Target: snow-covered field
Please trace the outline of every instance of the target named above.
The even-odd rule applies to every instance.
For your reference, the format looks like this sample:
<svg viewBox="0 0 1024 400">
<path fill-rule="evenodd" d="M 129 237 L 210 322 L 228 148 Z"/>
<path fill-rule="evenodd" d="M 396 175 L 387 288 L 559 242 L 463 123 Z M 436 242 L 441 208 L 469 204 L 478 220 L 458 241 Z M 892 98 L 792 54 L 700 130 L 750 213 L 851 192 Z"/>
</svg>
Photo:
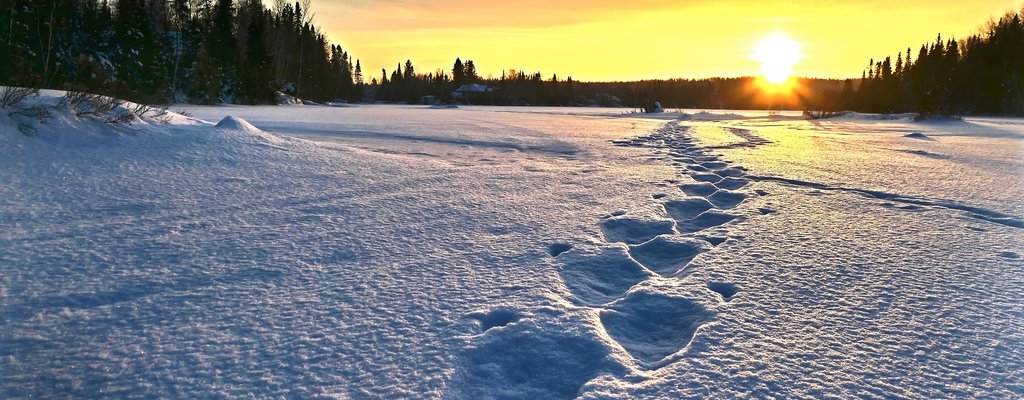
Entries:
<svg viewBox="0 0 1024 400">
<path fill-rule="evenodd" d="M 43 125 L 0 112 L 0 397 L 7 398 L 574 398 L 1020 398 L 1024 386 L 1024 120 L 997 118 L 918 122 L 853 115 L 818 122 L 757 112 L 630 115 L 611 109 L 378 106 L 187 107 L 195 117 L 117 127 L 61 115 Z M 32 137 L 21 134 L 17 124 L 32 125 Z"/>
</svg>

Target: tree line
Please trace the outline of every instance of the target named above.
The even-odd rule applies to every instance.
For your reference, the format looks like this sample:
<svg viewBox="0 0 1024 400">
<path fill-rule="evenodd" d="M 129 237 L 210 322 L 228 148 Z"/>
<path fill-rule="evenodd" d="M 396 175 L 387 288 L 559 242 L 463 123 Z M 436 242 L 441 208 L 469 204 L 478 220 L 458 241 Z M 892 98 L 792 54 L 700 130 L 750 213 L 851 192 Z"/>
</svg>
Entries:
<svg viewBox="0 0 1024 400">
<path fill-rule="evenodd" d="M 294 3 L 277 0 L 270 9 L 258 0 L 118 0 L 112 5 L 105 0 L 0 0 L 0 31 L 4 32 L 0 47 L 0 85 L 83 90 L 148 103 L 167 103 L 171 102 L 264 104 L 276 102 L 275 91 L 281 91 L 297 97 L 323 101 L 360 98 L 360 66 L 341 46 L 330 43 L 314 23 L 308 0 Z"/>
<path fill-rule="evenodd" d="M 1024 10 L 1009 13 L 988 23 L 978 33 L 961 40 L 942 40 L 924 44 L 915 56 L 909 48 L 892 57 L 871 61 L 860 80 L 797 79 L 793 93 L 765 92 L 756 77 L 627 81 L 623 82 L 585 82 L 507 67 L 499 77 L 481 77 L 473 60 L 456 59 L 451 68 L 420 73 L 410 61 L 364 76 L 360 63 L 339 45 L 329 43 L 315 23 L 309 1 L 276 0 L 269 8 L 260 0 L 118 0 L 112 5 L 105 0 L 0 0 L 0 66 L 0 85 L 82 90 L 150 103 L 186 102 L 263 104 L 281 102 L 276 92 L 315 101 L 423 103 L 471 102 L 475 104 L 513 105 L 649 107 L 655 100 L 667 108 L 850 110 L 887 113 L 914 112 L 925 114 L 1024 114 Z M 487 91 L 459 98 L 455 91 L 470 84 L 484 85 Z"/>
<path fill-rule="evenodd" d="M 439 70 L 420 74 L 410 59 L 398 64 L 390 73 L 385 69 L 367 85 L 365 102 L 393 102 L 414 104 L 426 102 L 446 103 L 453 102 L 467 102 L 486 105 L 593 106 L 646 108 L 657 101 L 665 107 L 676 108 L 777 109 L 831 108 L 842 88 L 844 81 L 831 79 L 797 79 L 800 90 L 795 93 L 763 93 L 758 79 L 749 77 L 729 78 L 648 80 L 628 82 L 578 82 L 570 76 L 563 79 L 556 74 L 547 76 L 541 72 L 527 72 L 521 69 L 511 68 L 504 69 L 500 77 L 480 77 L 473 61 L 456 58 L 451 70 Z M 468 100 L 455 98 L 455 91 L 468 84 L 480 84 L 490 90 Z"/>
<path fill-rule="evenodd" d="M 864 71 L 858 88 L 854 90 L 852 82 L 848 82 L 841 95 L 841 104 L 843 108 L 883 113 L 904 112 L 915 112 L 927 115 L 974 114 L 1001 114 L 1024 115 L 1024 9 L 1018 12 L 1008 12 L 997 20 L 991 20 L 977 33 L 960 40 L 945 40 L 939 35 L 934 42 L 922 44 L 915 57 L 910 48 L 897 54 L 895 62 L 890 55 L 881 60 L 872 59 Z"/>
</svg>

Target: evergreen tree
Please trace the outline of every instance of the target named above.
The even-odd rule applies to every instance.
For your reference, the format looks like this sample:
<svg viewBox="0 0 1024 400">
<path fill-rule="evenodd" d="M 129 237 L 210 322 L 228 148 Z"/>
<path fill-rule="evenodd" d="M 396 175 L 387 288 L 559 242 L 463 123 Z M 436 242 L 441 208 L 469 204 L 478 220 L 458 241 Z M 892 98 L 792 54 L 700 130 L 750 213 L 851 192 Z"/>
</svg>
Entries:
<svg viewBox="0 0 1024 400">
<path fill-rule="evenodd" d="M 457 58 L 453 66 L 452 71 L 452 78 L 456 86 L 459 86 L 465 83 L 465 67 L 462 62 L 460 58 Z"/>
<path fill-rule="evenodd" d="M 479 77 L 473 60 L 467 60 L 465 64 L 465 69 L 464 76 L 468 83 L 474 83 L 478 81 Z"/>
</svg>

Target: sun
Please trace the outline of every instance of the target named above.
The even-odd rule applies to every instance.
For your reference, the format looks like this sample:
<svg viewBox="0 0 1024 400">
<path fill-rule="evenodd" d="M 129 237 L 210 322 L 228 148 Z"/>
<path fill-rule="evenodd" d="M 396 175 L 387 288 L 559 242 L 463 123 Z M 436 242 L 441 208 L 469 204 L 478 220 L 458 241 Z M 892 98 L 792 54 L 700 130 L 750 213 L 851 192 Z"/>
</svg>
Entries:
<svg viewBox="0 0 1024 400">
<path fill-rule="evenodd" d="M 750 57 L 754 60 L 760 62 L 762 66 L 762 73 L 767 81 L 776 84 L 780 84 L 788 80 L 792 73 L 793 67 L 803 56 L 800 51 L 800 47 L 798 43 L 780 31 L 762 39 L 759 43 Z"/>
</svg>

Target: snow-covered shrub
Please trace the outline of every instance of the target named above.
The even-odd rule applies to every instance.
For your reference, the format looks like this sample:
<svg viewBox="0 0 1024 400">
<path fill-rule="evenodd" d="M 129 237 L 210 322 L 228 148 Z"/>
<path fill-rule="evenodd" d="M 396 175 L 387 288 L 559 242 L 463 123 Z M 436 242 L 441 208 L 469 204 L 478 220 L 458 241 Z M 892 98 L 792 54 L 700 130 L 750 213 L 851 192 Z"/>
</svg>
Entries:
<svg viewBox="0 0 1024 400">
<path fill-rule="evenodd" d="M 820 119 L 825 119 L 843 116 L 848 113 L 841 111 L 811 110 L 809 109 L 803 111 L 803 115 L 809 119 L 815 120 Z"/>
<path fill-rule="evenodd" d="M 39 96 L 40 90 L 35 88 L 4 86 L 0 86 L 0 109 L 6 110 L 9 116 L 22 116 L 37 119 L 41 121 L 52 117 L 52 114 L 46 106 L 39 104 L 26 104 L 26 100 L 28 100 Z M 18 129 L 29 136 L 30 132 L 20 124 Z"/>
<path fill-rule="evenodd" d="M 24 100 L 35 97 L 39 95 L 39 89 L 22 87 L 6 86 L 0 86 L 0 108 L 7 109 L 13 109 L 19 106 Z"/>
<path fill-rule="evenodd" d="M 133 122 L 137 118 L 149 117 L 163 122 L 170 115 L 166 106 L 158 107 L 126 102 L 115 98 L 81 91 L 67 91 L 58 104 L 69 108 L 79 117 L 95 117 L 106 123 L 120 124 Z"/>
</svg>

